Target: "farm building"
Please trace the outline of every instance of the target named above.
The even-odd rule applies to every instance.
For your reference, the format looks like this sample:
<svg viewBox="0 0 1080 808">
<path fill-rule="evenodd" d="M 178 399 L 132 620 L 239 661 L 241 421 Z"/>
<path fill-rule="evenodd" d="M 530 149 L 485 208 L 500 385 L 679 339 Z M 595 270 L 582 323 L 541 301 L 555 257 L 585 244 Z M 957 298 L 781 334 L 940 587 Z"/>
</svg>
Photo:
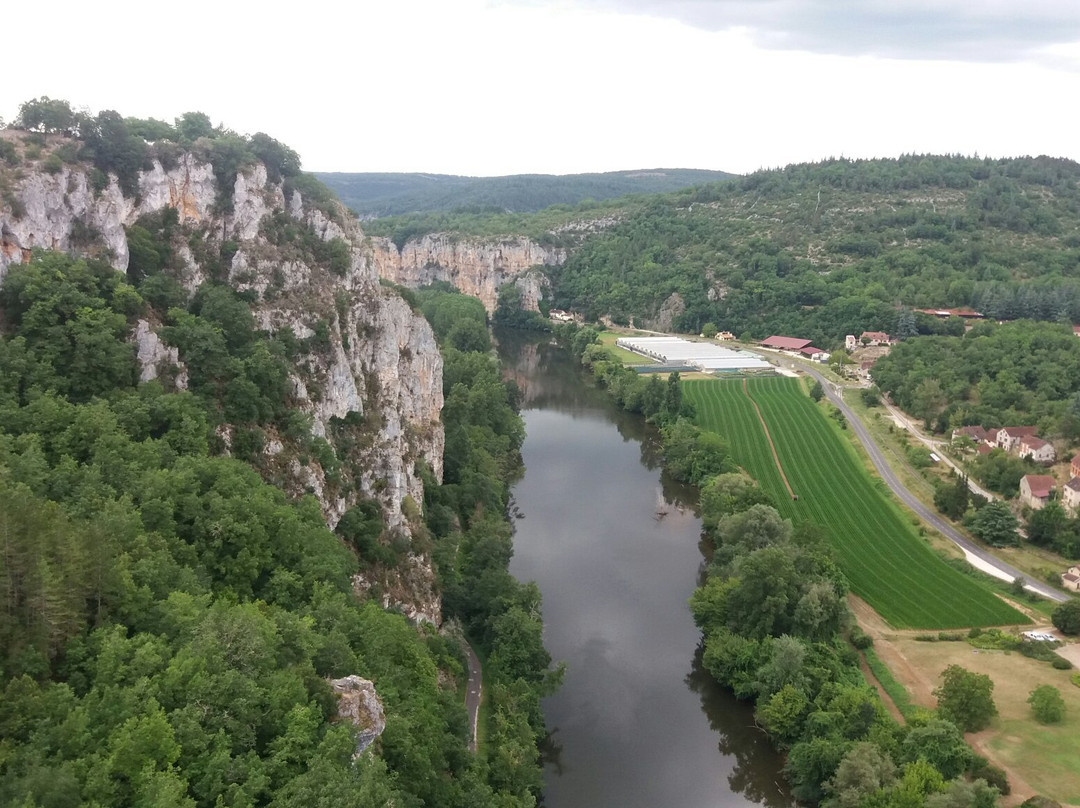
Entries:
<svg viewBox="0 0 1080 808">
<path fill-rule="evenodd" d="M 1028 458 L 1035 462 L 1043 464 L 1052 464 L 1056 458 L 1055 450 L 1052 444 L 1035 436 L 1022 437 L 1017 450 L 1017 455 L 1023 458 Z"/>
<path fill-rule="evenodd" d="M 1062 505 L 1072 516 L 1076 516 L 1080 509 L 1080 476 L 1073 476 L 1064 486 L 1062 490 Z"/>
<path fill-rule="evenodd" d="M 1026 475 L 1021 478 L 1019 488 L 1021 501 L 1036 510 L 1043 508 L 1049 501 L 1052 492 L 1055 486 L 1055 481 L 1053 477 L 1046 475 Z"/>
<path fill-rule="evenodd" d="M 820 362 L 827 362 L 830 356 L 829 353 L 813 346 L 807 346 L 800 349 L 799 353 L 813 361 Z"/>
<path fill-rule="evenodd" d="M 804 348 L 811 345 L 811 340 L 774 335 L 767 338 L 760 343 L 762 347 L 798 353 Z"/>
<path fill-rule="evenodd" d="M 615 341 L 617 346 L 655 360 L 667 366 L 688 367 L 705 372 L 732 372 L 744 370 L 765 370 L 773 368 L 768 362 L 746 351 L 737 351 L 706 342 L 693 342 L 677 337 L 623 337 Z"/>
</svg>

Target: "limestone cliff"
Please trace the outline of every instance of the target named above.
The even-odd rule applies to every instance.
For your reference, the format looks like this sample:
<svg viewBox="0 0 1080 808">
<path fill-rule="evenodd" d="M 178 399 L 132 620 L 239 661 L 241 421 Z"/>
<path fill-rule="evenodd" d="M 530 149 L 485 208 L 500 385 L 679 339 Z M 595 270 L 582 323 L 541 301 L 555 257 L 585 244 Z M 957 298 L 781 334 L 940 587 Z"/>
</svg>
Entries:
<svg viewBox="0 0 1080 808">
<path fill-rule="evenodd" d="M 294 494 L 315 493 L 330 527 L 363 496 L 380 502 L 389 535 L 411 537 L 414 503 L 422 502 L 423 487 L 415 466 L 426 463 L 441 480 L 443 441 L 441 359 L 430 327 L 396 293 L 380 285 L 377 268 L 386 262 L 385 250 L 367 243 L 359 226 L 338 207 L 309 203 L 301 194 L 269 179 L 261 163 L 239 172 L 232 187 L 221 193 L 212 166 L 187 152 L 166 167 L 159 160 L 138 176 L 138 195 L 126 197 L 114 175 L 95 189 L 92 168 L 68 164 L 51 174 L 32 165 L 22 168 L 14 181 L 8 176 L 0 206 L 0 280 L 11 265 L 26 261 L 35 247 L 102 256 L 120 271 L 129 264 L 128 229 L 146 215 L 174 208 L 184 238 L 175 241 L 176 266 L 170 269 L 190 294 L 211 277 L 226 281 L 249 300 L 258 326 L 272 333 L 288 327 L 299 340 L 319 332 L 326 337 L 291 366 L 292 407 L 310 416 L 312 434 L 330 442 L 342 467 L 334 471 L 290 448 L 287 437 L 269 433 L 259 471 Z M 430 560 L 422 554 L 408 557 L 401 573 L 387 573 L 378 582 L 383 592 L 393 592 L 398 605 L 418 619 L 440 620 L 439 605 Z M 154 321 L 143 319 L 131 336 L 142 369 L 141 380 L 164 378 L 178 388 L 186 384 L 186 374 L 176 350 L 157 337 Z M 342 259 L 332 268 L 268 234 L 267 222 L 286 220 L 315 242 L 333 243 Z M 213 245 L 213 256 L 230 256 L 226 266 L 211 266 L 199 246 Z M 224 446 L 230 445 L 229 425 L 219 430 Z"/>
<path fill-rule="evenodd" d="M 375 266 L 380 277 L 411 289 L 437 281 L 449 282 L 464 293 L 479 298 L 490 313 L 496 309 L 499 288 L 504 284 L 526 276 L 533 267 L 562 265 L 568 256 L 565 249 L 543 247 L 525 236 L 486 241 L 441 233 L 407 241 L 400 250 L 390 239 L 372 238 L 371 243 Z M 523 289 L 523 304 L 536 311 L 541 289 L 535 279 Z"/>
</svg>

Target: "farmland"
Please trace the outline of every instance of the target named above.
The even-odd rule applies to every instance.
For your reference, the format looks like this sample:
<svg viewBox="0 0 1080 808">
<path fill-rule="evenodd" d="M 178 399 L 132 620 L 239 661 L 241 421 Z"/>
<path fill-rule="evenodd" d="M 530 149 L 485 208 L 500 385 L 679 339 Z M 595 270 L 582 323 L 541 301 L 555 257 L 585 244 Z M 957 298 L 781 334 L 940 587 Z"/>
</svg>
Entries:
<svg viewBox="0 0 1080 808">
<path fill-rule="evenodd" d="M 734 459 L 770 494 L 781 514 L 795 522 L 809 521 L 825 528 L 839 563 L 855 593 L 871 604 L 884 618 L 897 627 L 924 628 L 951 628 L 1027 622 L 1019 613 L 994 596 L 986 586 L 946 565 L 916 533 L 910 522 L 861 466 L 850 446 L 839 437 L 834 426 L 801 390 L 797 380 L 788 378 L 749 380 L 749 399 L 741 383 L 725 381 L 694 381 L 684 386 L 686 396 L 696 407 L 699 426 L 721 433 L 729 442 Z M 755 401 L 769 428 L 779 461 L 797 500 L 789 496 L 754 406 Z"/>
</svg>

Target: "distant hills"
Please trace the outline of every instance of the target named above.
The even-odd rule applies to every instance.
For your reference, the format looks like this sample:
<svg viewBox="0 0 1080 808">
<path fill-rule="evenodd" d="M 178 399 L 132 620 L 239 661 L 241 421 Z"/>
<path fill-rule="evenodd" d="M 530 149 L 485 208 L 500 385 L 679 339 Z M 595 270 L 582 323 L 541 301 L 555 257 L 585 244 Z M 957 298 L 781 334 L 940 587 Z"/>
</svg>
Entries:
<svg viewBox="0 0 1080 808">
<path fill-rule="evenodd" d="M 643 169 L 615 172 L 561 175 L 526 174 L 497 177 L 476 177 L 415 173 L 315 173 L 316 177 L 334 191 L 345 204 L 364 219 L 413 213 L 469 209 L 476 211 L 533 212 L 557 204 L 575 205 L 586 199 L 602 200 L 632 194 L 647 194 L 673 191 L 690 186 L 732 179 L 738 175 L 720 171 L 689 169 Z"/>
</svg>

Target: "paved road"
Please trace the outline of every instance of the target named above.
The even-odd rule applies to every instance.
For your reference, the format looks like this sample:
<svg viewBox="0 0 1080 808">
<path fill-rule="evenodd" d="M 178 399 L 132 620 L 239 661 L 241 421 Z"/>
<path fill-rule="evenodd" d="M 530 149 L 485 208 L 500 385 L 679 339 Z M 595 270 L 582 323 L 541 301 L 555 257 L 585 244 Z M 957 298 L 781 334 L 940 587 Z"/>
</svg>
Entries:
<svg viewBox="0 0 1080 808">
<path fill-rule="evenodd" d="M 954 462 L 944 452 L 941 447 L 941 442 L 928 437 L 898 408 L 883 399 L 882 404 L 895 419 L 909 432 L 930 449 L 939 455 L 941 461 L 952 469 L 959 475 L 965 476 L 969 489 L 973 492 L 989 500 L 999 500 L 999 496 L 981 487 L 973 480 Z"/>
<path fill-rule="evenodd" d="M 865 448 L 879 474 L 889 487 L 905 505 L 942 534 L 968 553 L 1008 575 L 1010 579 L 1023 578 L 1026 588 L 1054 601 L 1063 602 L 1069 599 L 1067 595 L 1057 591 L 994 556 L 965 537 L 938 514 L 932 511 L 908 490 L 894 473 L 859 417 L 852 411 L 837 392 L 835 385 L 815 370 L 804 366 L 799 367 L 821 383 L 828 399 L 839 408 Z"/>
<path fill-rule="evenodd" d="M 482 669 L 478 658 L 468 641 L 464 641 L 464 645 L 468 663 L 468 677 L 466 689 L 466 708 L 469 719 L 471 737 L 469 748 L 474 754 L 477 750 L 478 713 L 482 697 Z"/>
</svg>

